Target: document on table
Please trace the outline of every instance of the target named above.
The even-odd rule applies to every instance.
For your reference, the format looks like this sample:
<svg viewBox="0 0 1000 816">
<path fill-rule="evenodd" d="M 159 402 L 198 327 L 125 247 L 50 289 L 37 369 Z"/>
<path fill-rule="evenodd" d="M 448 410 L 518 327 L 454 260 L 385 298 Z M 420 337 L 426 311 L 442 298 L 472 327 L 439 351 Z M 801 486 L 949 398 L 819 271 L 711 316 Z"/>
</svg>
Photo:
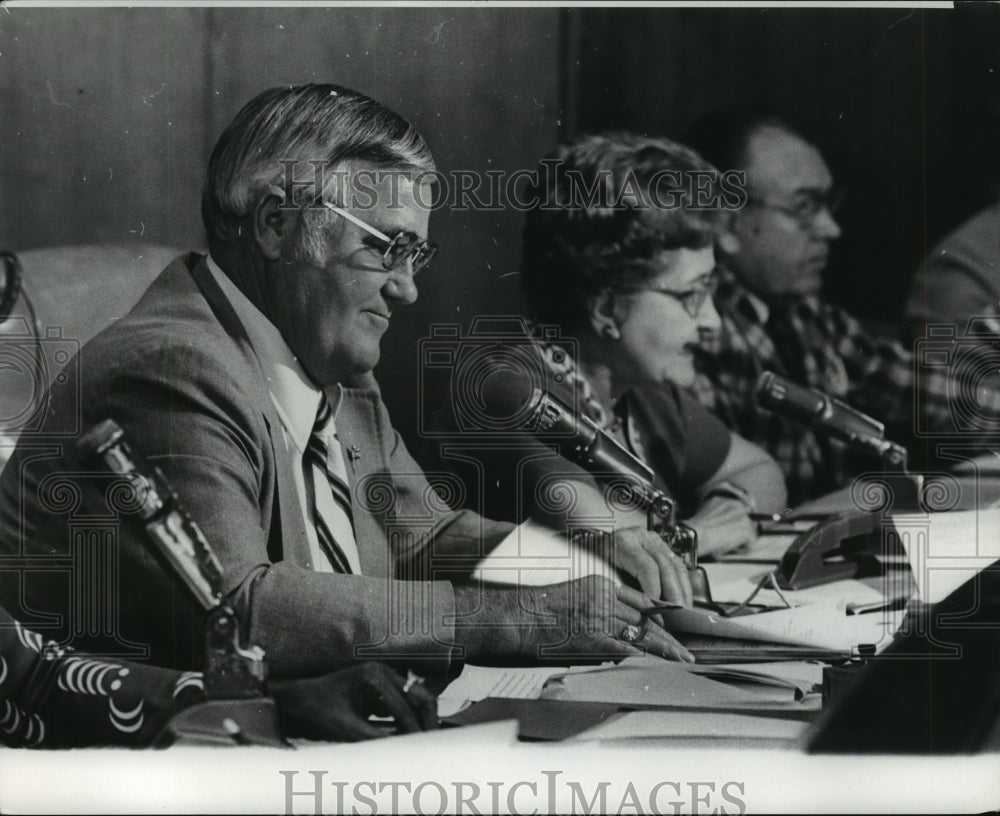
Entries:
<svg viewBox="0 0 1000 816">
<path fill-rule="evenodd" d="M 529 519 L 516 527 L 477 567 L 471 576 L 475 579 L 497 584 L 519 584 L 523 586 L 539 586 L 562 583 L 595 574 L 606 576 L 618 583 L 614 568 L 596 554 L 568 541 L 565 534 L 556 532 Z"/>
<path fill-rule="evenodd" d="M 797 704 L 807 694 L 801 687 L 808 682 L 800 678 L 792 679 L 762 670 L 753 678 L 745 667 L 731 668 L 728 677 L 733 682 L 702 676 L 687 666 L 647 655 L 626 659 L 616 666 L 555 676 L 547 681 L 541 695 L 541 699 L 607 703 L 648 708 L 662 707 L 731 708 L 785 707 Z M 719 667 L 714 667 L 721 679 L 724 674 Z"/>
<path fill-rule="evenodd" d="M 724 739 L 730 746 L 734 740 L 755 740 L 796 742 L 809 724 L 799 720 L 776 717 L 764 717 L 746 713 L 691 711 L 678 710 L 662 711 L 650 710 L 620 714 L 570 739 L 577 741 L 584 741 L 656 738 Z"/>
<path fill-rule="evenodd" d="M 535 667 L 489 667 L 466 664 L 461 673 L 438 697 L 438 713 L 440 717 L 450 716 L 470 704 L 491 697 L 514 699 L 538 699 L 545 683 L 551 677 L 579 671 L 590 671 L 594 667 L 573 667 L 557 666 Z"/>
<path fill-rule="evenodd" d="M 989 509 L 918 515 L 895 515 L 892 519 L 894 530 L 898 534 L 909 559 L 921 600 L 930 604 L 939 602 L 984 569 L 1000 559 L 1000 509 Z"/>
<path fill-rule="evenodd" d="M 716 637 L 764 641 L 842 651 L 849 651 L 861 645 L 874 646 L 877 652 L 887 646 L 902 620 L 904 611 L 883 611 L 857 615 L 847 615 L 843 602 L 831 603 L 811 603 L 791 608 L 727 618 L 701 609 L 669 609 L 661 613 L 668 631 Z"/>
<path fill-rule="evenodd" d="M 768 525 L 753 543 L 733 551 L 714 556 L 718 562 L 753 562 L 772 563 L 780 561 L 788 549 L 800 535 L 816 526 L 816 520 L 802 520 L 787 519 Z"/>
<path fill-rule="evenodd" d="M 852 657 L 852 650 L 834 650 L 787 644 L 777 644 L 766 641 L 758 641 L 700 636 L 680 635 L 681 642 L 696 656 L 698 665 L 712 665 L 736 663 L 742 664 L 781 661 L 842 661 Z"/>
<path fill-rule="evenodd" d="M 746 600 L 755 589 L 762 578 L 771 571 L 770 567 L 742 563 L 706 563 L 702 564 L 708 576 L 713 600 L 722 603 L 740 603 Z M 797 605 L 817 602 L 836 603 L 842 601 L 846 603 L 872 603 L 883 598 L 882 591 L 857 580 L 848 579 L 795 591 L 784 591 L 785 595 Z M 754 602 L 772 606 L 783 606 L 782 598 L 772 589 L 766 586 L 754 597 Z"/>
<path fill-rule="evenodd" d="M 751 664 L 717 664 L 709 665 L 687 664 L 683 666 L 686 671 L 723 682 L 762 691 L 765 686 L 790 691 L 797 700 L 801 700 L 821 686 L 823 677 L 823 664 L 815 661 L 791 661 Z"/>
</svg>

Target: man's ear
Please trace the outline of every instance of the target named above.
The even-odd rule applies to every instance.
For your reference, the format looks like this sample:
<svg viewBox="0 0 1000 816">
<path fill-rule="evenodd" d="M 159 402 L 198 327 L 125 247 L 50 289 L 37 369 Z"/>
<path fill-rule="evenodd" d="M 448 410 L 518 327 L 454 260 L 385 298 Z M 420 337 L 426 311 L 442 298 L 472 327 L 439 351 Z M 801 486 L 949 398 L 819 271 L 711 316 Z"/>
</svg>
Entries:
<svg viewBox="0 0 1000 816">
<path fill-rule="evenodd" d="M 283 208 L 284 198 L 275 191 L 268 191 L 257 200 L 253 213 L 254 239 L 264 258 L 270 261 L 276 261 L 281 257 L 283 244 L 291 237 L 294 221 L 294 210 Z"/>
<path fill-rule="evenodd" d="M 604 289 L 598 294 L 590 298 L 587 302 L 589 321 L 594 331 L 598 336 L 609 339 L 618 339 L 620 335 L 620 325 L 624 319 L 624 313 L 625 306 L 612 290 Z"/>
</svg>

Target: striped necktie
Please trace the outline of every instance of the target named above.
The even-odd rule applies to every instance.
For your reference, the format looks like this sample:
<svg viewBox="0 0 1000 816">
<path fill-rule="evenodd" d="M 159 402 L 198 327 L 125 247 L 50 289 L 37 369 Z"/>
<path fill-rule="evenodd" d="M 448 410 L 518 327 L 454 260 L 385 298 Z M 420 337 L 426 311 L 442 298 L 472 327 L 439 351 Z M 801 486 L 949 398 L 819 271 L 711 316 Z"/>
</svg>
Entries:
<svg viewBox="0 0 1000 816">
<path fill-rule="evenodd" d="M 336 572 L 361 574 L 360 562 L 353 527 L 353 517 L 351 499 L 341 447 L 336 435 L 331 407 L 325 396 L 321 402 L 316 421 L 303 460 L 312 476 L 313 498 L 313 519 L 318 543 Z"/>
</svg>

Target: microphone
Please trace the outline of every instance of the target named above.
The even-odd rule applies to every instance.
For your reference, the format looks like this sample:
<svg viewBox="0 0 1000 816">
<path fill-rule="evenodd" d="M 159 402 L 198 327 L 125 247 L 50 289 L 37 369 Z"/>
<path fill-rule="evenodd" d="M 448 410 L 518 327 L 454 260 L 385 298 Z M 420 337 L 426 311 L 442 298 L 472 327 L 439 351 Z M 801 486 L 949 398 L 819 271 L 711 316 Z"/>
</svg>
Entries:
<svg viewBox="0 0 1000 816">
<path fill-rule="evenodd" d="M 875 451 L 888 464 L 905 469 L 906 451 L 900 446 L 883 438 L 885 429 L 882 423 L 817 389 L 801 386 L 770 371 L 765 371 L 759 377 L 756 388 L 756 400 L 759 405 L 779 415 L 820 430 L 851 445 Z"/>
<path fill-rule="evenodd" d="M 579 414 L 567 404 L 526 380 L 524 376 L 508 370 L 499 370 L 487 376 L 482 389 L 482 410 L 485 417 L 503 427 L 529 431 L 551 447 L 558 447 L 560 453 L 583 468 L 596 474 L 625 476 L 632 481 L 651 483 L 654 477 L 653 470 L 595 424 L 590 418 Z"/>
<path fill-rule="evenodd" d="M 204 685 L 209 699 L 254 699 L 263 697 L 267 673 L 263 650 L 256 645 L 244 646 L 241 636 L 241 620 L 223 595 L 224 577 L 221 564 L 201 529 L 182 504 L 176 492 L 164 474 L 127 440 L 124 431 L 114 420 L 106 419 L 85 432 L 76 444 L 76 456 L 81 465 L 96 467 L 98 473 L 117 477 L 130 487 L 134 509 L 133 521 L 155 556 L 181 579 L 206 615 L 203 623 Z"/>
<path fill-rule="evenodd" d="M 756 388 L 756 396 L 758 404 L 776 413 L 809 426 L 815 426 L 846 442 L 853 442 L 859 437 L 873 437 L 881 440 L 884 434 L 883 424 L 819 390 L 798 385 L 770 371 L 764 371 L 758 380 Z"/>
<path fill-rule="evenodd" d="M 697 537 L 694 529 L 674 519 L 675 504 L 665 493 L 653 486 L 653 470 L 595 424 L 590 418 L 580 415 L 569 405 L 526 380 L 524 376 L 509 370 L 497 370 L 489 375 L 482 384 L 482 414 L 499 428 L 527 431 L 599 479 L 622 478 L 627 482 L 632 500 L 647 513 L 647 528 L 661 537 L 676 554 L 682 557 L 691 570 L 697 569 Z"/>
</svg>

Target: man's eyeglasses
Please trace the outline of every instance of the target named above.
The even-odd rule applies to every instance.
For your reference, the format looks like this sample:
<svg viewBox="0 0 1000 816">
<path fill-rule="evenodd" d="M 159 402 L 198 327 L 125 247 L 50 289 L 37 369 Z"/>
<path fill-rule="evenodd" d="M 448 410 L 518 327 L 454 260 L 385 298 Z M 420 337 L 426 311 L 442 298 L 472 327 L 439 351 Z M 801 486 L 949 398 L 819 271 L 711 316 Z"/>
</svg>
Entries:
<svg viewBox="0 0 1000 816">
<path fill-rule="evenodd" d="M 705 278 L 704 283 L 697 287 L 681 291 L 664 288 L 652 287 L 642 290 L 669 296 L 678 301 L 686 313 L 692 317 L 697 317 L 701 312 L 707 300 L 711 298 L 717 289 L 718 279 L 714 274 Z"/>
<path fill-rule="evenodd" d="M 382 257 L 382 267 L 387 271 L 395 270 L 408 260 L 411 262 L 413 276 L 426 267 L 437 254 L 439 246 L 427 240 L 423 240 L 411 231 L 400 231 L 391 237 L 361 220 L 349 212 L 328 202 L 324 202 L 324 206 L 359 227 L 384 244 L 385 248 Z"/>
<path fill-rule="evenodd" d="M 785 214 L 797 222 L 802 228 L 807 229 L 811 228 L 822 211 L 826 210 L 831 216 L 836 214 L 844 198 L 844 190 L 835 188 L 828 191 L 809 191 L 798 194 L 793 200 L 783 202 L 764 199 L 757 200 L 752 199 L 747 203 L 760 207 L 777 211 Z"/>
</svg>

